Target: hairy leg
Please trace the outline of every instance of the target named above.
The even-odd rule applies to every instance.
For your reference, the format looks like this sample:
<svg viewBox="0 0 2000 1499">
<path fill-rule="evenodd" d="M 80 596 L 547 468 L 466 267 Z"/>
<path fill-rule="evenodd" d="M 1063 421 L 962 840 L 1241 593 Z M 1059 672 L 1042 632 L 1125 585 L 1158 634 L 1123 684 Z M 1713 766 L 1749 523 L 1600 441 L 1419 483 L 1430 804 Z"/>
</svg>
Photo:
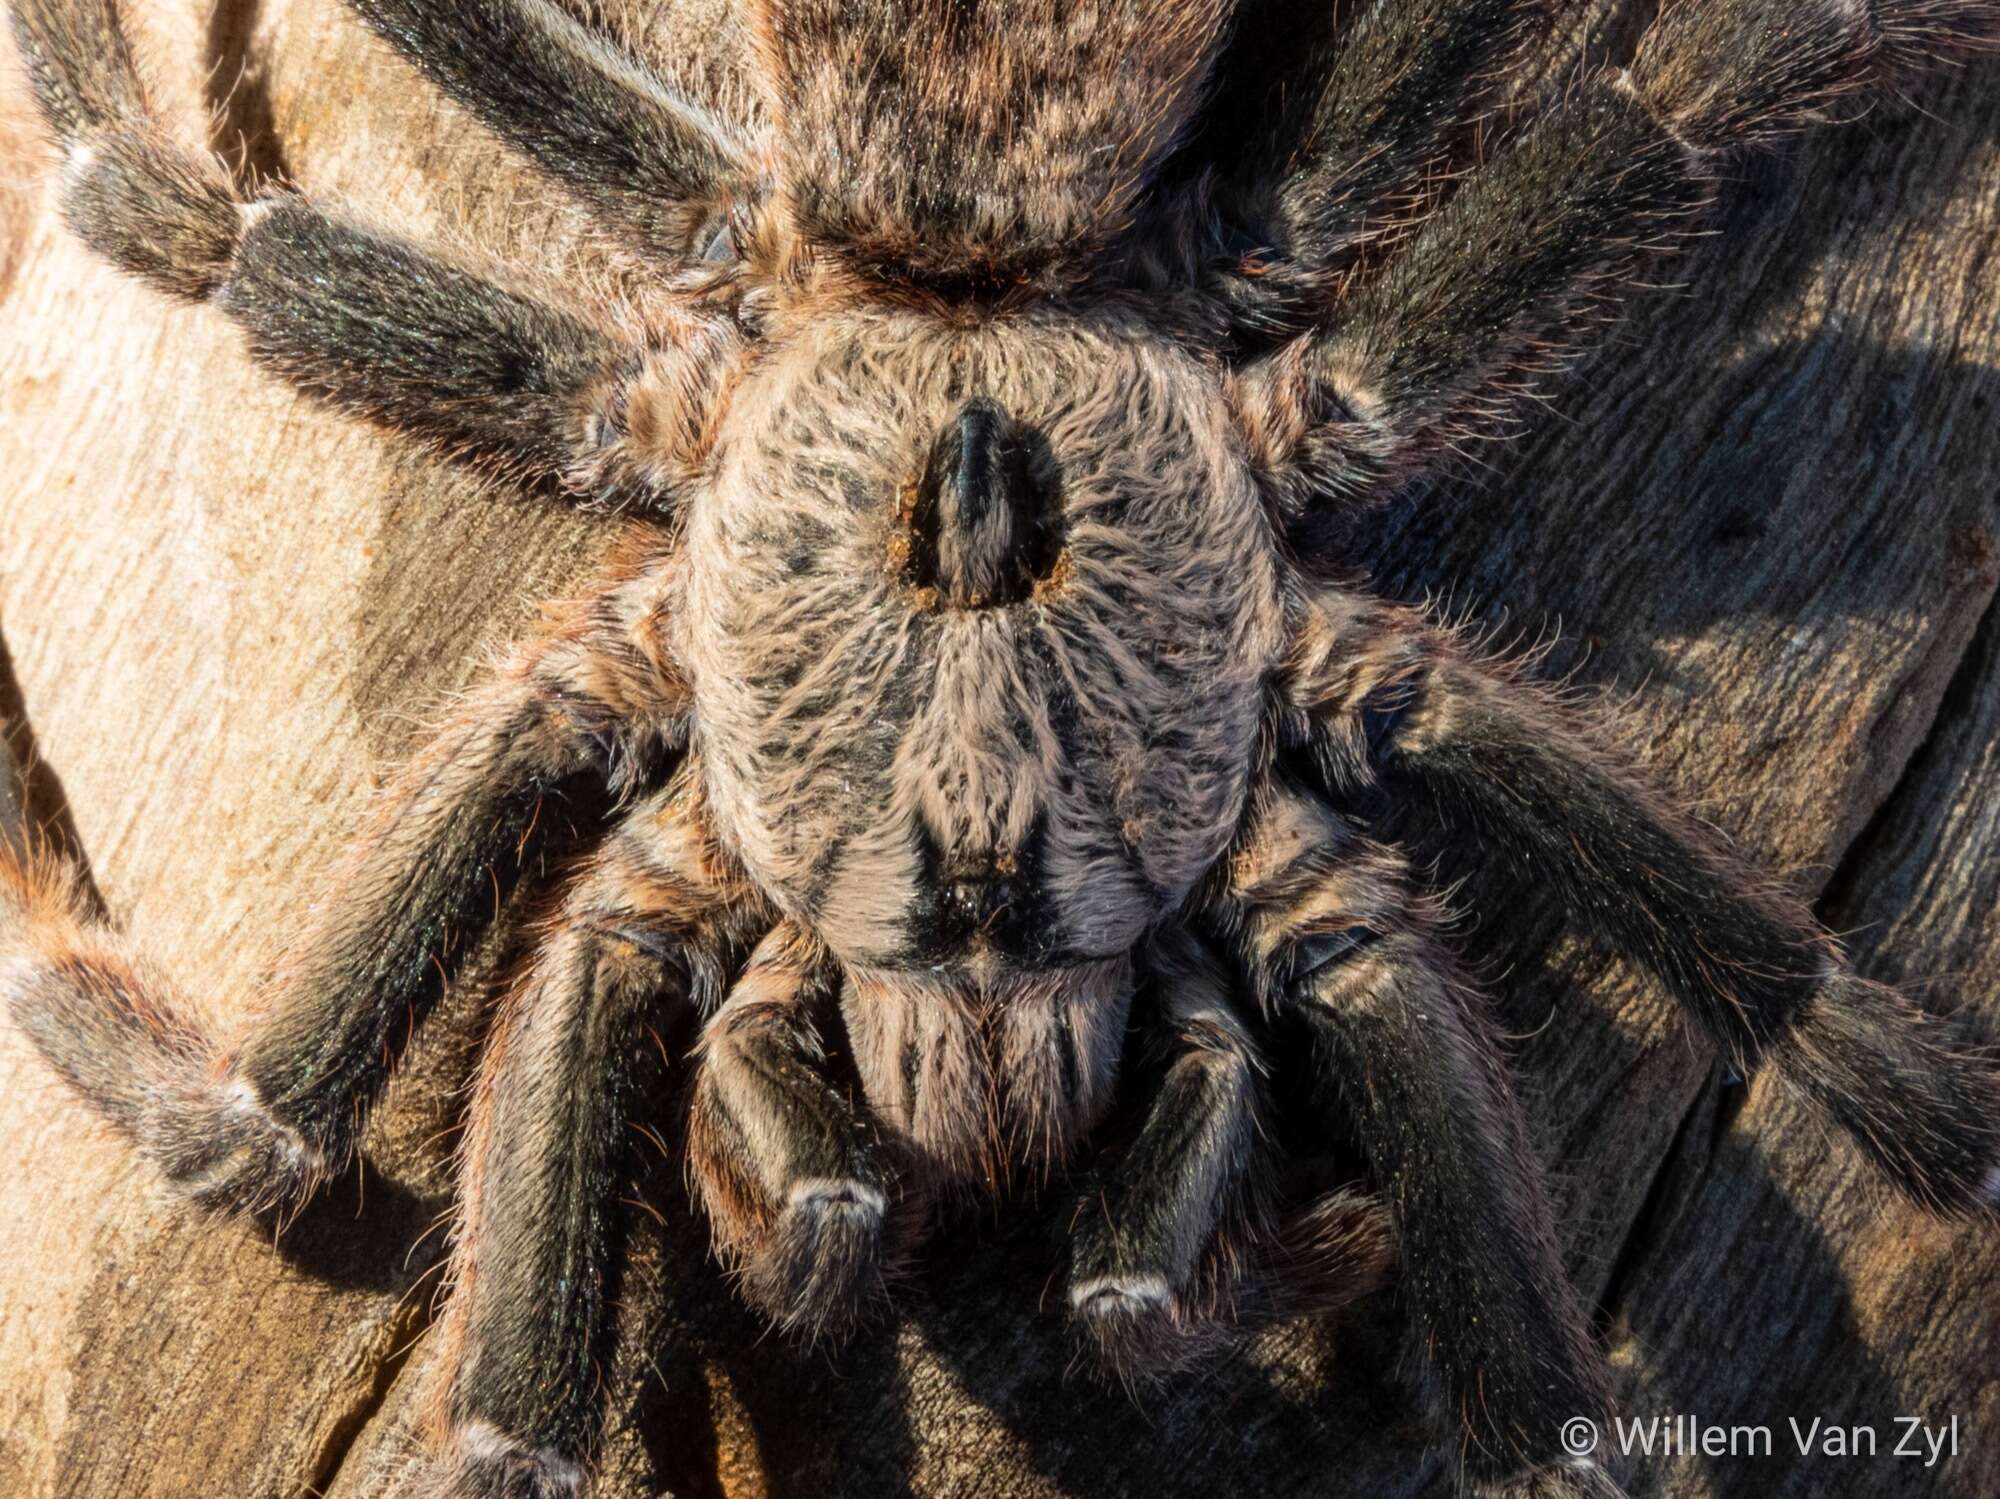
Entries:
<svg viewBox="0 0 2000 1499">
<path fill-rule="evenodd" d="M 577 881 L 494 1026 L 468 1113 L 460 1223 L 452 1255 L 452 1288 L 439 1336 L 443 1350 L 429 1452 L 403 1480 L 404 1493 L 468 1499 L 525 1499 L 578 1494 L 595 1441 L 621 1184 L 630 1160 L 634 1104 L 657 1091 L 666 1058 L 647 1032 L 655 1019 L 714 998 L 750 912 L 731 903 L 743 888 L 715 865 L 687 789 L 677 784 L 639 802 Z"/>
<path fill-rule="evenodd" d="M 1511 45 L 1519 40 L 1522 14 L 1533 7 L 1511 0 L 1375 0 L 1345 28 L 1279 183 L 1272 215 L 1286 251 L 1317 270 L 1334 269 L 1357 252 L 1405 230 L 1436 190 L 1455 138 L 1487 92 Z"/>
<path fill-rule="evenodd" d="M 709 1213 L 717 1246 L 751 1300 L 779 1327 L 814 1340 L 842 1337 L 882 1290 L 883 1273 L 898 1252 L 895 1240 L 911 1215 L 898 1211 L 901 1190 L 884 1141 L 868 1116 L 831 1077 L 816 1020 L 830 1002 L 837 975 L 816 940 L 787 924 L 766 936 L 705 1030 L 689 1132 L 690 1169 Z"/>
<path fill-rule="evenodd" d="M 1174 253 L 1164 285 L 1192 279 L 1224 306 L 1236 357 L 1246 359 L 1324 323 L 1356 271 L 1409 235 L 1451 187 L 1528 47 L 1539 9 L 1525 0 L 1368 0 L 1356 5 L 1331 5 L 1322 0 L 1241 0 L 1215 71 L 1215 84 L 1192 133 L 1167 169 L 1165 197 L 1142 241 Z"/>
<path fill-rule="evenodd" d="M 164 982 L 124 954 L 120 940 L 79 905 L 61 871 L 33 870 L 0 848 L 0 886 L 31 916 L 6 972 L 6 996 L 16 1018 L 56 1069 L 131 1135 L 168 1178 L 196 1200 L 250 1210 L 295 1202 L 350 1155 L 366 1111 L 457 961 L 495 913 L 502 884 L 550 819 L 542 804 L 576 780 L 613 791 L 657 777 L 682 743 L 684 707 L 679 681 L 662 665 L 653 600 L 657 584 L 638 564 L 617 571 L 596 599 L 571 611 L 463 701 L 427 747 L 398 772 L 312 902 L 310 917 L 276 955 L 268 992 L 233 1049 L 199 1037 Z"/>
<path fill-rule="evenodd" d="M 1493 429 L 1554 369 L 1592 342 L 1654 261 L 1686 244 L 1699 225 L 1728 151 L 1813 123 L 1848 93 L 1885 84 L 1935 54 L 2000 42 L 2000 4 L 1993 0 L 1806 0 L 1783 6 L 1683 0 L 1665 6 L 1628 72 L 1609 71 L 1579 83 L 1467 179 L 1385 267 L 1343 299 L 1325 331 L 1296 341 L 1245 374 L 1243 390 L 1262 462 L 1278 500 L 1301 516 L 1314 501 L 1378 496 L 1424 463 Z"/>
<path fill-rule="evenodd" d="M 692 233 L 742 174 L 755 146 L 737 127 L 672 89 L 605 35 L 547 0 L 348 0 L 354 10 L 431 80 L 497 134 L 626 230 L 642 249 L 675 264 L 688 258 Z"/>
<path fill-rule="evenodd" d="M 1469 656 L 1451 636 L 1404 609 L 1328 592 L 1308 622 L 1293 665 L 1292 690 L 1302 714 L 1293 731 L 1329 793 L 1347 806 L 1430 807 L 1445 825 L 1471 828 L 1480 846 L 1515 872 L 1525 888 L 1547 890 L 1571 917 L 1646 964 L 1727 1053 L 1745 1066 L 1766 1062 L 1824 1116 L 1843 1127 L 1902 1191 L 1933 1209 L 1955 1210 L 1995 1201 L 2000 1185 L 2000 1075 L 1982 1061 L 1951 1048 L 1919 1011 L 1891 989 L 1858 978 L 1805 907 L 1748 868 L 1714 835 L 1677 811 L 1558 696 Z"/>
<path fill-rule="evenodd" d="M 1128 1379 L 1166 1374 L 1192 1350 L 1216 1289 L 1198 1284 L 1216 1240 L 1232 1226 L 1266 1228 L 1268 1182 L 1261 1181 L 1262 1064 L 1229 996 L 1229 977 L 1198 941 L 1176 929 L 1161 934 L 1151 946 L 1148 964 L 1170 1059 L 1136 1141 L 1095 1191 L 1080 1204 L 1072 1244 L 1069 1299 L 1073 1315 L 1101 1364 Z"/>
<path fill-rule="evenodd" d="M 1311 1067 L 1330 1131 L 1356 1141 L 1389 1202 L 1401 1239 L 1404 1293 L 1420 1320 L 1449 1404 L 1465 1426 L 1467 1470 L 1483 1492 L 1514 1496 L 1616 1494 L 1605 1475 L 1564 1461 L 1558 1432 L 1566 1418 L 1601 1415 L 1605 1399 L 1599 1358 L 1557 1251 L 1542 1175 L 1481 997 L 1463 981 L 1398 853 L 1364 839 L 1302 791 L 1278 780 L 1259 790 L 1226 890 L 1208 915 L 1276 1008 L 1301 1020 L 1311 1039 Z"/>
<path fill-rule="evenodd" d="M 445 453 L 542 488 L 569 488 L 584 502 L 662 506 L 671 475 L 631 446 L 628 417 L 633 403 L 675 402 L 695 381 L 694 370 L 723 362 L 731 344 L 722 326 L 690 314 L 662 324 L 638 342 L 396 239 L 349 226 L 289 192 L 241 202 L 220 162 L 174 141 L 151 114 L 113 6 L 103 0 L 15 0 L 11 16 L 38 100 L 65 153 L 60 197 L 71 229 L 103 257 L 177 298 L 213 302 L 244 330 L 254 357 L 305 392 Z"/>
</svg>

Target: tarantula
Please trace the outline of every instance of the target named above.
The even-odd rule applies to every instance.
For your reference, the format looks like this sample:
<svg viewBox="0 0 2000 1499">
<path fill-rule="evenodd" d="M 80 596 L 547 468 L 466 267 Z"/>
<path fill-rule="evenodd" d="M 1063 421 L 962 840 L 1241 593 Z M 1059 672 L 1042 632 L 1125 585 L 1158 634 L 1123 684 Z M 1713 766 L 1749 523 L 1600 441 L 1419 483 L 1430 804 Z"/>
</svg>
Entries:
<svg viewBox="0 0 2000 1499">
<path fill-rule="evenodd" d="M 239 323 L 257 359 L 311 395 L 557 496 L 630 512 L 635 536 L 598 586 L 479 686 L 389 788 L 285 949 L 260 1020 L 227 1043 L 209 1037 L 86 916 L 58 864 L 5 866 L 26 943 L 3 975 L 13 1012 L 53 1064 L 195 1202 L 253 1213 L 287 1211 L 353 1156 L 364 1113 L 542 826 L 542 801 L 593 785 L 614 808 L 492 1025 L 469 1118 L 436 1424 L 405 1491 L 466 1496 L 576 1494 L 590 1462 L 616 1187 L 654 1016 L 700 1017 L 687 1161 L 722 1256 L 773 1320 L 815 1334 L 847 1327 L 927 1205 L 1078 1158 L 1108 1110 L 1132 1035 L 1165 1054 L 1133 1140 L 1077 1220 L 1068 1301 L 1084 1334 L 1116 1368 L 1144 1373 L 1221 1316 L 1272 1226 L 1266 1080 L 1274 1024 L 1310 1040 L 1286 1066 L 1377 1183 L 1476 1485 L 1514 1495 L 1616 1494 L 1607 1474 L 1562 1454 L 1558 1423 L 1603 1406 L 1599 1360 L 1556 1252 L 1543 1186 L 1490 1024 L 1440 932 L 1440 902 L 1399 830 L 1425 810 L 1644 963 L 1734 1059 L 1768 1063 L 1924 1207 L 1973 1211 L 2000 1187 L 2000 1085 L 1892 992 L 1857 978 L 1813 919 L 1647 787 L 1570 705 L 1342 574 L 1329 535 L 1492 423 L 1495 410 L 1591 337 L 1638 270 L 1694 232 L 1725 152 L 1814 120 L 1847 93 L 2000 31 L 1992 0 L 1691 0 L 1666 6 L 1627 70 L 1581 81 L 1459 182 L 1435 171 L 1502 89 L 1533 7 L 1508 0 L 1389 0 L 1359 9 L 1276 75 L 1213 85 L 1263 14 L 1219 1 L 756 0 L 747 18 L 763 100 L 752 119 L 719 119 L 548 0 L 351 0 L 370 26 L 600 217 L 658 276 L 640 314 L 560 307 L 275 189 L 249 192 L 157 124 L 108 0 L 14 0 L 12 22 L 63 157 L 61 199 L 73 230 L 115 263 Z"/>
</svg>

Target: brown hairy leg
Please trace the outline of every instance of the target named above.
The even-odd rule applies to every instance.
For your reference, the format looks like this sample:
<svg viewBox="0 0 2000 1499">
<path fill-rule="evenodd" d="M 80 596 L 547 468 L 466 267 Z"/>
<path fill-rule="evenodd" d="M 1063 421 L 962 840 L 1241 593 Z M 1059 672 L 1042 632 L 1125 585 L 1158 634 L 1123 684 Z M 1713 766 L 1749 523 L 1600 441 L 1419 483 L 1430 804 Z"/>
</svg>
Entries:
<svg viewBox="0 0 2000 1499">
<path fill-rule="evenodd" d="M 220 159 L 179 143 L 152 112 L 112 0 L 16 0 L 10 18 L 39 106 L 64 154 L 60 201 L 72 231 L 106 260 L 178 299 L 212 303 L 241 328 L 256 360 L 309 395 L 487 471 L 594 506 L 662 508 L 686 469 L 677 429 L 689 397 L 727 365 L 734 339 L 728 324 L 683 304 L 629 319 L 591 318 L 565 307 L 561 288 L 525 290 L 402 239 L 345 223 L 294 192 L 270 191 L 245 200 Z M 446 40 L 488 48 L 516 44 L 548 65 L 556 58 L 598 79 L 597 110 L 610 81 L 593 72 L 576 23 L 538 0 L 510 4 L 363 6 L 400 44 Z M 508 136 L 569 182 L 605 188 L 611 167 L 579 156 L 564 129 L 591 112 L 580 93 L 570 119 L 546 110 Z M 516 94 L 555 90 L 550 79 L 503 74 L 496 108 L 525 108 Z M 506 36 L 508 12 L 531 15 L 564 38 Z M 671 237 L 672 205 L 655 202 L 655 229 Z M 438 64 L 451 77 L 477 60 L 454 56 Z M 663 126 L 647 132 L 636 115 L 627 123 L 661 146 Z M 687 166 L 690 192 L 713 164 Z M 611 195 L 634 213 L 630 191 Z"/>
<path fill-rule="evenodd" d="M 580 1494 L 597 1431 L 597 1402 L 615 1264 L 615 1228 L 634 1137 L 633 1106 L 658 1091 L 666 1060 L 659 1036 L 677 1012 L 715 1005 L 728 972 L 767 915 L 711 842 L 691 767 L 636 805 L 577 878 L 493 1027 L 468 1115 L 459 1227 L 453 1249 L 429 1448 L 398 1477 L 399 1495 L 448 1494 L 462 1499 L 539 1499 Z"/>
<path fill-rule="evenodd" d="M 1417 471 L 1506 426 L 1524 398 L 1599 336 L 1612 317 L 1699 231 L 1731 153 L 1810 126 L 1917 71 L 1932 59 L 2000 45 L 2000 5 L 1993 0 L 1805 0 L 1773 7 L 1742 0 L 1671 0 L 1644 38 L 1629 70 L 1605 70 L 1568 88 L 1465 179 L 1378 270 L 1357 279 L 1310 331 L 1242 371 L 1243 404 L 1269 490 L 1309 541 L 1315 503 L 1378 499 Z M 1401 136 L 1426 153 L 1445 137 L 1416 122 L 1457 119 L 1464 89 L 1411 63 L 1386 70 L 1385 81 L 1408 90 L 1387 125 L 1362 111 L 1296 166 L 1278 217 L 1298 242 L 1288 249 L 1308 262 L 1337 255 L 1366 223 L 1407 221 L 1408 180 L 1395 171 Z M 1468 63 L 1491 52 L 1513 6 L 1481 0 L 1428 0 L 1424 7 L 1452 20 L 1412 56 L 1464 34 Z M 1355 201 L 1348 189 L 1383 172 L 1384 202 Z M 1373 139 L 1355 126 L 1385 130 L 1375 157 L 1350 155 Z"/>
<path fill-rule="evenodd" d="M 349 0 L 350 7 L 438 87 L 472 112 L 491 130 L 617 226 L 638 248 L 671 265 L 686 260 L 692 236 L 755 152 L 746 131 L 672 88 L 603 31 L 548 0 Z"/>
<path fill-rule="evenodd" d="M 1335 271 L 1359 253 L 1405 230 L 1441 189 L 1453 147 L 1471 115 L 1494 94 L 1496 77 L 1522 35 L 1522 17 L 1536 8 L 1525 0 L 1389 0 L 1364 7 L 1342 30 L 1322 75 L 1324 85 L 1308 100 L 1266 101 L 1305 110 L 1307 118 L 1289 134 L 1293 155 L 1273 177 L 1276 201 L 1269 210 L 1287 252 L 1317 271 Z"/>
<path fill-rule="evenodd" d="M 1328 796 L 1363 815 L 1420 816 L 1424 825 L 1397 835 L 1432 840 L 1470 830 L 1481 849 L 1589 931 L 1647 966 L 1738 1067 L 1766 1063 L 1823 1118 L 1841 1127 L 1897 1187 L 1922 1206 L 1944 1213 L 2000 1205 L 2000 1075 L 1986 1062 L 1948 1044 L 1939 1027 L 1894 990 L 1855 976 L 1834 940 L 1797 898 L 1753 871 L 1714 834 L 1673 807 L 1579 710 L 1557 694 L 1473 656 L 1452 635 L 1409 610 L 1328 589 L 1309 610 L 1288 677 L 1296 717 L 1288 734 Z"/>
<path fill-rule="evenodd" d="M 592 600 L 564 612 L 459 704 L 429 744 L 397 773 L 309 906 L 311 915 L 271 964 L 269 986 L 233 1045 L 200 1036 L 167 982 L 126 953 L 119 937 L 74 897 L 75 880 L 59 868 L 33 869 L 0 845 L 0 894 L 30 916 L 0 983 L 13 1016 L 57 1071 L 120 1126 L 183 1194 L 207 1205 L 252 1212 L 297 1206 L 323 1175 L 349 1160 L 368 1109 L 460 959 L 496 912 L 498 895 L 558 815 L 549 802 L 582 790 L 586 804 L 663 775 L 683 743 L 685 703 L 679 681 L 660 656 L 657 581 L 646 578 L 647 547 L 639 546 Z"/>
<path fill-rule="evenodd" d="M 1274 1009 L 1302 1024 L 1311 1042 L 1308 1066 L 1329 1134 L 1357 1144 L 1386 1197 L 1400 1237 L 1403 1293 L 1420 1324 L 1448 1406 L 1463 1425 L 1467 1473 L 1484 1495 L 1569 1499 L 1618 1494 L 1617 1486 L 1593 1465 L 1567 1459 L 1559 1442 L 1561 1422 L 1606 1408 L 1601 1359 L 1560 1259 L 1541 1169 L 1483 998 L 1464 980 L 1442 939 L 1434 903 L 1418 891 L 1399 852 L 1365 838 L 1302 788 L 1276 777 L 1258 791 L 1228 879 L 1206 917 Z"/>
</svg>

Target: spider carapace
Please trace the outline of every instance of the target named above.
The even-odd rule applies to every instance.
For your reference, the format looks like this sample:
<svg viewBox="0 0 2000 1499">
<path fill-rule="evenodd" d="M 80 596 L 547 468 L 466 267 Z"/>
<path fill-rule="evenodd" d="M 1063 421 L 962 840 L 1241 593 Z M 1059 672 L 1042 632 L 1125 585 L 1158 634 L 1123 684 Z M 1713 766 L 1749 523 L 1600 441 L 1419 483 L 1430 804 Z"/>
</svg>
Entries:
<svg viewBox="0 0 2000 1499">
<path fill-rule="evenodd" d="M 1281 1263 L 1272 1080 L 1357 1155 L 1374 1187 L 1317 1204 L 1326 1284 L 1363 1287 L 1392 1248 L 1478 1489 L 1519 1499 L 1616 1494 L 1610 1475 L 1561 1447 L 1560 1423 L 1603 1407 L 1600 1358 L 1557 1253 L 1544 1186 L 1485 1006 L 1451 951 L 1423 839 L 1461 840 L 1650 970 L 1728 1057 L 1772 1068 L 1926 1208 L 1973 1211 L 1996 1190 L 1996 1078 L 1892 991 L 1858 978 L 1808 913 L 1650 787 L 1589 716 L 1324 555 L 1342 525 L 1484 434 L 1698 226 L 1728 153 L 1812 122 L 1931 56 L 1990 43 L 2000 19 L 1992 0 L 1681 0 L 1667 5 L 1628 63 L 1535 93 L 1536 7 L 1507 0 L 1400 0 L 1349 7 L 1295 49 L 1270 40 L 1311 6 L 1099 0 L 753 0 L 741 17 L 740 95 L 662 76 L 545 0 L 352 0 L 420 70 L 557 181 L 654 276 L 611 307 L 369 230 L 286 188 L 245 188 L 155 118 L 107 0 L 13 0 L 15 36 L 63 159 L 59 195 L 75 233 L 122 267 L 236 322 L 260 363 L 310 394 L 559 500 L 627 511 L 632 533 L 597 585 L 471 690 L 390 786 L 279 951 L 268 992 L 236 1035 L 211 1038 L 84 908 L 61 862 L 0 864 L 16 933 L 0 984 L 44 1055 L 191 1199 L 248 1213 L 286 1211 L 352 1158 L 365 1114 L 562 788 L 595 781 L 610 810 L 494 1018 L 470 1105 L 434 1418 L 393 1483 L 407 1496 L 575 1495 L 588 1484 L 629 1120 L 650 1087 L 641 1037 L 665 1013 L 698 1024 L 687 1162 L 722 1256 L 774 1321 L 811 1335 L 845 1331 L 940 1200 L 1087 1161 L 1096 1183 L 1074 1217 L 1068 1306 L 1088 1346 L 1128 1377 L 1168 1372 Z M 1096 1128 L 1121 1098 L 1131 1122 L 1107 1151 Z"/>
<path fill-rule="evenodd" d="M 841 1008 L 870 1102 L 936 1167 L 960 1175 L 997 1139 L 1011 1159 L 1068 1152 L 1109 1100 L 1134 980 L 1132 956 L 1149 932 L 1186 904 L 1238 835 L 1284 632 L 1279 556 L 1251 472 L 1231 434 L 1219 376 L 1139 318 L 1030 309 L 971 330 L 922 310 L 868 309 L 818 318 L 779 358 L 745 376 L 714 434 L 712 479 L 690 503 L 676 596 L 665 611 L 687 679 L 710 816 L 752 882 L 843 969 Z"/>
</svg>

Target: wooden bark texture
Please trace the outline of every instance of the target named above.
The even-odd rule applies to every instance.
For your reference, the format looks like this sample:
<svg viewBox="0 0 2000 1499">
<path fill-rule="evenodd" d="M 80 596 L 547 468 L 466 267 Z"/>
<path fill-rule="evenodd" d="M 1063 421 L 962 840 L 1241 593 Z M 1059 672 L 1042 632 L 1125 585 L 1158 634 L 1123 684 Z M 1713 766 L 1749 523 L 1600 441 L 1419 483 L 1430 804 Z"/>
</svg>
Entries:
<svg viewBox="0 0 2000 1499">
<path fill-rule="evenodd" d="M 1409 497 L 1365 543 L 1381 586 L 1529 639 L 1560 629 L 1547 669 L 1622 695 L 1630 728 L 1665 783 L 1817 899 L 1867 972 L 1902 983 L 1981 1042 L 2000 1030 L 2000 71 L 1967 70 L 1777 161 L 1747 164 L 1684 295 L 1655 296 L 1485 475 Z M 31 761 L 25 811 L 77 842 L 106 905 L 217 1023 L 254 1002 L 257 973 L 375 777 L 410 745 L 430 707 L 589 563 L 603 529 L 442 469 L 265 381 L 215 313 L 172 307 L 87 257 L 53 214 L 44 153 L 9 57 L 0 99 L 0 705 Z M 1618 1462 L 1635 1496 L 2000 1494 L 2000 1232 L 1914 1217 L 1766 1082 L 1733 1080 L 1649 983 L 1474 877 L 1468 937 L 1500 1003 L 1557 1198 L 1569 1263 L 1611 1353 L 1621 1411 L 1773 1428 L 1774 1455 Z M 1060 1199 L 967 1224 L 933 1246 L 893 1324 L 828 1357 L 766 1338 L 706 1258 L 704 1229 L 665 1162 L 641 1185 L 666 1222 L 634 1214 L 600 1496 L 799 1496 L 1439 1495 L 1450 1492 L 1449 1430 L 1423 1401 L 1393 1291 L 1338 1324 L 1270 1328 L 1214 1369 L 1137 1402 L 1072 1374 L 1053 1285 Z M 11 1033 L 0 1039 L 0 1495 L 108 1498 L 366 1496 L 420 1387 L 455 1097 L 486 986 L 473 973 L 382 1112 L 365 1178 L 323 1201 L 280 1238 L 181 1215 Z M 130 3 L 159 91 L 187 130 L 260 135 L 248 160 L 388 226 L 475 243 L 542 271 L 606 263 L 564 207 L 328 0 Z M 637 46 L 700 89 L 733 92 L 741 78 L 701 64 L 735 37 L 720 0 L 621 10 Z M 1789 1417 L 1878 1430 L 1876 1459 L 1789 1457 Z M 1958 1450 L 1931 1467 L 1890 1456 L 1904 1414 L 1958 1426 Z M 1585 45 L 1614 46 L 1646 6 L 1605 2 L 1565 23 Z"/>
</svg>

